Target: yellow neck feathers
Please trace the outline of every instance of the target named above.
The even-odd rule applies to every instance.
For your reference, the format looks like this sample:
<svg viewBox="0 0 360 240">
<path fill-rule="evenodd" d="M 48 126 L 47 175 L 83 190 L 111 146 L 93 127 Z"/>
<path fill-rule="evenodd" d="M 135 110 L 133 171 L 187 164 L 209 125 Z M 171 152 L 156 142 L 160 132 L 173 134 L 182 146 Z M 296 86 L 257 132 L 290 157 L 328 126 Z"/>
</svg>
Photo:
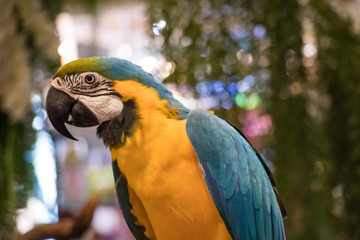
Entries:
<svg viewBox="0 0 360 240">
<path fill-rule="evenodd" d="M 127 80 L 125 81 L 115 81 L 114 86 L 114 90 L 120 94 L 123 102 L 131 99 L 135 101 L 136 107 L 136 112 L 139 117 L 139 121 L 134 125 L 133 130 L 133 136 L 127 139 L 126 138 L 126 143 L 123 147 L 128 147 L 135 144 L 140 147 L 143 142 L 148 140 L 150 141 L 152 137 L 154 137 L 160 126 L 165 125 L 166 120 L 172 119 L 177 121 L 178 117 L 178 110 L 174 108 L 169 108 L 167 100 L 160 98 L 156 90 L 152 88 L 146 86 L 139 83 L 134 80 Z"/>
<path fill-rule="evenodd" d="M 115 81 L 114 87 L 115 91 L 119 93 L 122 97 L 122 101 L 126 101 L 130 99 L 134 99 L 138 107 L 140 115 L 143 115 L 148 112 L 151 113 L 158 112 L 156 113 L 161 113 L 168 118 L 178 119 L 178 110 L 174 108 L 169 108 L 167 100 L 163 99 L 160 99 L 158 94 L 156 90 L 152 88 L 146 86 L 139 83 L 134 80 L 129 80 L 125 81 Z M 142 118 L 145 116 L 141 116 Z"/>
</svg>

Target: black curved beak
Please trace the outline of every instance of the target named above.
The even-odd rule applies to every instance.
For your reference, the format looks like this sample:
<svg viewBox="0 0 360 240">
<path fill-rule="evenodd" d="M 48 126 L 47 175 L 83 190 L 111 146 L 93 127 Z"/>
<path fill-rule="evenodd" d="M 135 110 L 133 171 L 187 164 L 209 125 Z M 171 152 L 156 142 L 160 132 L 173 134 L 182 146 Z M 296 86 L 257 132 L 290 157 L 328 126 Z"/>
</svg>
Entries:
<svg viewBox="0 0 360 240">
<path fill-rule="evenodd" d="M 65 123 L 80 127 L 86 127 L 95 126 L 99 124 L 98 120 L 92 111 L 84 104 L 82 102 L 75 99 L 66 93 L 51 86 L 48 92 L 46 99 L 46 110 L 50 121 L 56 130 L 64 136 L 73 140 L 78 140 L 73 137 L 66 127 Z"/>
</svg>

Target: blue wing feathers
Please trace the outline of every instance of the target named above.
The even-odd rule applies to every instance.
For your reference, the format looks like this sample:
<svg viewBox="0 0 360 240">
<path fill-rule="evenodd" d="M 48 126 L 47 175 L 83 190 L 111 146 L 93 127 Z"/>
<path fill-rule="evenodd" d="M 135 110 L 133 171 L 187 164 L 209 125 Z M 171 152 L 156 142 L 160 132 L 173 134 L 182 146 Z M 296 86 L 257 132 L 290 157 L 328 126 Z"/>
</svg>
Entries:
<svg viewBox="0 0 360 240">
<path fill-rule="evenodd" d="M 277 204 L 272 204 L 274 203 L 278 202 L 277 201 L 275 194 L 272 194 L 270 195 L 271 199 L 272 206 L 273 210 L 273 214 L 274 213 L 276 218 L 278 219 L 282 219 L 281 213 L 279 207 L 279 205 Z"/>
<path fill-rule="evenodd" d="M 249 230 L 251 237 L 251 239 L 257 239 L 256 219 L 256 214 L 255 216 L 254 208 L 250 205 L 252 204 L 247 204 L 248 221 L 249 225 Z M 253 197 L 250 191 L 247 191 L 249 192 L 245 195 L 246 197 L 246 203 L 248 203 L 253 201 L 252 199 Z"/>
<path fill-rule="evenodd" d="M 246 207 L 245 203 L 248 195 L 235 194 L 232 199 L 227 202 L 227 204 L 229 207 L 229 211 L 228 215 L 230 219 L 230 224 L 233 231 L 232 237 L 236 239 L 251 239 L 250 237 L 249 230 L 250 232 L 249 224 L 249 220 L 250 218 L 248 210 Z M 239 218 L 241 215 L 246 217 Z M 236 203 L 238 204 L 233 204 Z"/>
<path fill-rule="evenodd" d="M 212 176 L 218 176 L 219 174 L 219 168 L 211 166 L 209 166 L 209 171 Z"/>
<path fill-rule="evenodd" d="M 137 240 L 149 240 L 149 238 L 145 236 L 145 231 L 146 231 L 145 227 L 138 224 L 138 220 L 137 217 L 132 214 L 131 209 L 132 211 L 132 206 L 129 200 L 129 196 L 128 187 L 127 181 L 125 177 L 121 172 L 117 164 L 117 162 L 115 159 L 112 163 L 113 175 L 114 175 L 115 185 L 118 201 L 125 220 L 129 228 Z"/>
<path fill-rule="evenodd" d="M 234 194 L 234 192 L 237 182 L 238 178 L 237 180 L 237 176 L 236 174 L 232 174 L 232 176 L 229 184 L 226 188 L 222 189 L 224 190 L 224 195 L 226 199 L 230 199 Z"/>
<path fill-rule="evenodd" d="M 224 220 L 225 226 L 226 224 L 227 229 L 230 229 L 230 226 L 227 220 L 223 214 L 226 212 L 228 212 L 224 209 L 223 200 L 223 196 L 224 195 L 220 194 L 220 189 L 219 189 L 216 187 L 217 185 L 216 181 L 213 179 L 207 166 L 208 165 L 203 165 L 199 164 L 203 167 L 204 173 L 207 177 L 207 179 L 206 183 L 209 189 L 210 194 L 212 197 L 221 216 Z"/>
<path fill-rule="evenodd" d="M 264 215 L 264 221 L 265 235 L 267 238 L 267 240 L 272 240 L 273 238 L 272 221 L 271 214 L 268 214 L 269 212 L 271 213 L 271 211 L 267 211 L 266 209 L 266 213 Z"/>
<path fill-rule="evenodd" d="M 264 213 L 264 208 L 260 208 L 255 210 L 256 216 L 256 231 L 258 235 L 258 239 L 266 239 L 265 236 L 265 220 L 264 218 L 266 213 Z"/>
<path fill-rule="evenodd" d="M 254 198 L 253 196 L 253 201 L 255 209 L 261 209 L 259 208 L 263 207 L 262 200 L 261 183 L 257 181 L 258 180 L 254 177 L 252 177 L 251 180 L 251 187 L 252 191 Z"/>
<path fill-rule="evenodd" d="M 277 220 L 274 212 L 272 212 L 273 227 L 274 239 L 280 239 L 279 236 L 279 229 L 278 224 L 279 224 Z"/>
<path fill-rule="evenodd" d="M 199 163 L 204 168 L 204 178 L 210 193 L 220 214 L 224 221 L 227 228 L 233 239 L 242 240 L 250 239 L 254 240 L 271 239 L 277 240 L 281 239 L 285 239 L 282 217 L 277 198 L 273 189 L 273 180 L 271 174 L 260 157 L 261 157 L 246 139 L 240 130 L 234 129 L 232 125 L 210 113 L 200 110 L 192 110 L 188 116 L 186 127 L 187 133 L 198 157 Z"/>
<path fill-rule="evenodd" d="M 270 213 L 271 209 L 270 196 L 269 198 L 270 193 L 268 193 L 272 190 L 266 188 L 264 192 L 263 193 L 264 204 L 268 213 L 269 211 Z"/>
<path fill-rule="evenodd" d="M 233 170 L 229 164 L 223 164 L 220 169 L 220 185 L 223 187 L 229 186 L 231 178 L 233 174 Z"/>
<path fill-rule="evenodd" d="M 271 212 L 272 212 L 269 195 L 269 189 L 265 189 L 267 190 L 263 192 L 263 199 L 265 207 L 263 208 L 264 214 L 264 222 L 265 234 L 267 237 L 267 239 L 272 240 L 273 238 L 272 220 L 272 216 Z"/>
<path fill-rule="evenodd" d="M 249 190 L 250 186 L 250 175 L 248 166 L 245 166 L 240 169 L 241 174 L 239 174 L 241 190 L 241 192 L 244 196 Z"/>
</svg>

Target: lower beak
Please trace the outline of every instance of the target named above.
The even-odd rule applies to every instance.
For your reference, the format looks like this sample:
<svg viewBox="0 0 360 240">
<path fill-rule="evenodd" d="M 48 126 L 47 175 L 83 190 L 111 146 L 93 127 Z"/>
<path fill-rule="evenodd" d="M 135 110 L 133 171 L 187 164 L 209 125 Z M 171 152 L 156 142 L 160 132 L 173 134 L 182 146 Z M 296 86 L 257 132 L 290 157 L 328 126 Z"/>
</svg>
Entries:
<svg viewBox="0 0 360 240">
<path fill-rule="evenodd" d="M 50 121 L 56 130 L 64 136 L 69 138 L 73 140 L 78 140 L 73 137 L 66 127 L 65 123 L 80 127 L 86 127 L 95 126 L 99 124 L 97 117 L 94 114 L 85 104 L 80 101 L 75 99 L 65 92 L 55 88 L 56 87 L 51 86 L 48 92 L 46 100 L 46 108 L 48 115 Z"/>
</svg>

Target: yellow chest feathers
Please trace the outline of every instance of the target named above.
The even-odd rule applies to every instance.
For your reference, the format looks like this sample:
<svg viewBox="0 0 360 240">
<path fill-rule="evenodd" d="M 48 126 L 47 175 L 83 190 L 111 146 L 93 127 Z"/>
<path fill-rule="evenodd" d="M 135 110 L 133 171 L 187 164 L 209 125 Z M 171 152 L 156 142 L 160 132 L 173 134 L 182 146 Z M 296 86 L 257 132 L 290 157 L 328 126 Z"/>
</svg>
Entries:
<svg viewBox="0 0 360 240">
<path fill-rule="evenodd" d="M 186 120 L 170 120 L 160 126 L 157 131 L 153 131 L 154 135 L 144 136 L 141 141 L 131 141 L 118 149 L 112 149 L 112 157 L 117 160 L 118 165 L 128 181 L 130 201 L 133 207 L 132 212 L 138 219 L 139 224 L 145 227 L 147 236 L 151 239 L 227 239 L 231 239 L 206 187 L 195 152 L 186 134 L 185 125 Z"/>
<path fill-rule="evenodd" d="M 127 138 L 123 146 L 111 149 L 112 158 L 117 161 L 119 168 L 128 180 L 129 198 L 132 208 L 132 212 L 138 219 L 138 223 L 146 228 L 145 234 L 151 239 L 231 239 L 206 187 L 195 152 L 187 136 L 185 125 L 187 120 L 177 120 L 175 111 L 167 109 L 165 100 L 160 100 L 154 90 L 146 89 L 140 93 L 139 89 L 132 91 L 132 83 L 121 82 L 115 85 L 115 89 L 125 98 L 134 99 L 138 109 L 139 121 L 134 127 L 132 136 Z"/>
</svg>

